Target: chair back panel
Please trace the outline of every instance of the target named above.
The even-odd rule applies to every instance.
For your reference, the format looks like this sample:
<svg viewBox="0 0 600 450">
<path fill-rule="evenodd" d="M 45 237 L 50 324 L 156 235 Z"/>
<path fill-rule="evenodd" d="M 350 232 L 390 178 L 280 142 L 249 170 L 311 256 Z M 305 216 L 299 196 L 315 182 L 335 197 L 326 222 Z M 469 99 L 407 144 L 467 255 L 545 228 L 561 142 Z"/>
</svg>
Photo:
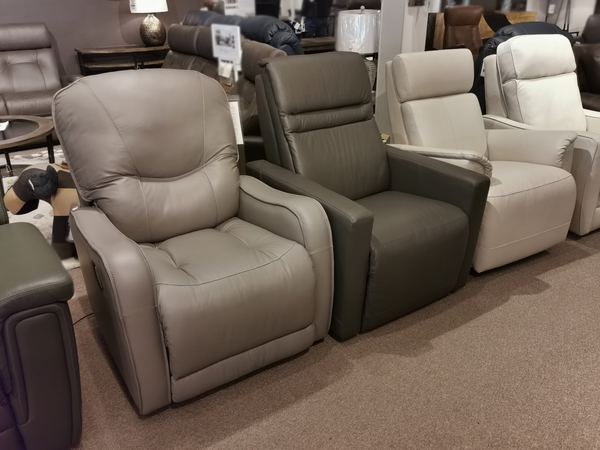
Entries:
<svg viewBox="0 0 600 450">
<path fill-rule="evenodd" d="M 33 23 L 31 24 L 14 24 L 0 25 L 0 94 L 53 90 L 60 90 L 61 82 L 56 57 L 51 47 L 50 35 L 44 23 Z"/>
<path fill-rule="evenodd" d="M 386 190 L 390 184 L 386 152 L 373 116 L 370 83 L 363 57 L 353 53 L 337 52 L 332 54 L 297 56 L 293 58 L 270 58 L 264 62 L 265 67 L 264 84 L 271 117 L 279 133 L 278 144 L 279 161 L 285 167 L 351 199 L 359 199 Z"/>
<path fill-rule="evenodd" d="M 469 93 L 473 79 L 473 62 L 469 51 L 465 49 L 456 49 L 431 52 L 410 53 L 397 55 L 391 62 L 392 78 L 388 82 L 396 93 L 396 101 L 399 105 L 403 124 L 396 120 L 392 125 L 392 129 L 403 126 L 404 131 L 399 130 L 397 134 L 405 133 L 408 143 L 414 145 L 473 151 L 483 154 L 487 152 L 486 136 L 480 108 L 476 97 Z"/>
<path fill-rule="evenodd" d="M 498 77 L 508 118 L 530 125 L 550 129 L 566 129 L 578 131 L 585 131 L 587 127 L 577 80 L 575 58 L 569 40 L 561 35 L 525 35 L 514 37 L 498 46 L 497 59 Z"/>
<path fill-rule="evenodd" d="M 444 31 L 443 48 L 452 48 L 462 44 L 471 51 L 473 60 L 477 58 L 481 49 L 483 44 L 479 30 L 479 26 L 483 13 L 483 6 L 479 5 L 471 5 L 467 6 L 459 6 L 447 7 L 444 11 Z"/>
<path fill-rule="evenodd" d="M 594 14 L 589 16 L 582 32 L 582 39 L 584 43 L 600 43 L 600 14 Z"/>
<path fill-rule="evenodd" d="M 217 82 L 194 71 L 152 70 L 114 72 L 81 79 L 59 92 L 53 102 L 56 130 L 71 168 L 74 180 L 84 201 L 93 203 L 102 210 L 119 230 L 135 242 L 157 242 L 195 230 L 213 227 L 237 214 L 239 176 L 236 164 L 237 148 L 226 96 Z"/>
</svg>

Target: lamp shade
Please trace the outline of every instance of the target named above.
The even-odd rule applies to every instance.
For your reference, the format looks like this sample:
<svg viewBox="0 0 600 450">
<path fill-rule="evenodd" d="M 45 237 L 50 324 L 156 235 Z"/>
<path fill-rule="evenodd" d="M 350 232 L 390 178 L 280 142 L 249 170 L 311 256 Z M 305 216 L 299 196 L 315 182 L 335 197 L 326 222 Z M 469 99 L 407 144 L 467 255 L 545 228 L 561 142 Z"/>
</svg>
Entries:
<svg viewBox="0 0 600 450">
<path fill-rule="evenodd" d="M 377 53 L 379 44 L 380 15 L 380 11 L 363 9 L 355 10 L 341 11 L 338 15 L 336 31 L 336 51 L 350 51 L 362 54 L 370 54 Z"/>
<path fill-rule="evenodd" d="M 130 13 L 153 13 L 164 12 L 168 11 L 167 0 L 130 0 Z"/>
</svg>

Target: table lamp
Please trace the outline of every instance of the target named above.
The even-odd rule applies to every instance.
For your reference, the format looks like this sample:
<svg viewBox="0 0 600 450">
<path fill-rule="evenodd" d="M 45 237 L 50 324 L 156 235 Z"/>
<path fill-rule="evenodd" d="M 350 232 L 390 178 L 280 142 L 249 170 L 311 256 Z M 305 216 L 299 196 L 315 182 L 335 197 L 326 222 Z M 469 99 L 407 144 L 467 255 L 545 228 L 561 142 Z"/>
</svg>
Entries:
<svg viewBox="0 0 600 450">
<path fill-rule="evenodd" d="M 160 20 L 154 16 L 154 13 L 169 11 L 166 0 L 130 0 L 130 12 L 135 13 L 148 13 L 147 17 L 142 22 L 140 28 L 140 35 L 143 42 L 147 47 L 160 46 L 166 42 L 166 29 Z"/>
</svg>

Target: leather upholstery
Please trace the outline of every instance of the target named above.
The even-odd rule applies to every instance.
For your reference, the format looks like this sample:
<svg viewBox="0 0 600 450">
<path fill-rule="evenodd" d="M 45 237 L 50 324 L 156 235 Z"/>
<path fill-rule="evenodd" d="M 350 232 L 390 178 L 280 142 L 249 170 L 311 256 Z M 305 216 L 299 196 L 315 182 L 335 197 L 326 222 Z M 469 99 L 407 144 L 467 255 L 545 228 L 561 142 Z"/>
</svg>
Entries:
<svg viewBox="0 0 600 450">
<path fill-rule="evenodd" d="M 81 434 L 81 394 L 75 337 L 69 308 L 66 303 L 73 296 L 73 283 L 58 257 L 35 226 L 27 223 L 10 224 L 6 221 L 0 228 L 0 254 L 12 256 L 2 259 L 0 270 L 0 448 L 27 450 L 40 449 L 63 450 L 76 446 L 79 442 Z M 0 209 L 4 208 L 0 198 Z"/>
<path fill-rule="evenodd" d="M 332 247 L 329 227 L 323 210 L 314 200 L 293 198 L 238 174 L 234 133 L 225 93 L 216 81 L 196 72 L 159 69 L 149 71 L 123 71 L 85 78 L 60 91 L 54 99 L 55 125 L 78 189 L 87 206 L 72 212 L 71 222 L 88 294 L 102 333 L 139 411 L 146 414 L 173 402 L 183 401 L 272 363 L 301 352 L 326 335 L 331 315 L 332 293 Z"/>
<path fill-rule="evenodd" d="M 264 59 L 265 73 L 256 78 L 260 121 L 269 161 L 251 162 L 247 171 L 276 188 L 313 197 L 323 205 L 332 226 L 335 263 L 335 299 L 330 333 L 337 339 L 348 339 L 360 332 L 365 332 L 433 302 L 465 284 L 474 248 L 473 230 L 478 230 L 488 187 L 488 179 L 463 169 L 384 147 L 373 117 L 369 79 L 362 58 L 354 53 L 337 52 L 333 54 Z M 416 177 L 416 186 L 406 186 L 402 180 Z"/>
<path fill-rule="evenodd" d="M 51 101 L 54 94 L 62 87 L 57 60 L 51 45 L 50 33 L 43 23 L 31 23 L 29 24 L 8 24 L 0 25 L 0 114 L 11 115 L 32 115 L 51 116 Z M 28 125 L 13 129 L 9 128 L 4 133 L 4 138 L 8 139 L 27 132 L 33 131 L 34 127 Z"/>
<path fill-rule="evenodd" d="M 444 31 L 443 48 L 446 49 L 463 46 L 471 51 L 473 59 L 477 59 L 483 45 L 479 30 L 479 24 L 483 14 L 483 6 L 479 5 L 470 5 L 468 6 L 453 6 L 445 8 L 444 13 Z"/>
<path fill-rule="evenodd" d="M 303 54 L 302 48 L 298 39 L 289 25 L 274 17 L 264 16 L 245 17 L 234 15 L 223 15 L 212 11 L 190 10 L 185 16 L 182 22 L 183 25 L 205 26 L 210 27 L 212 23 L 235 25 L 240 26 L 241 34 L 248 39 L 267 44 L 283 51 L 289 55 Z"/>
<path fill-rule="evenodd" d="M 580 236 L 600 227 L 600 212 L 598 199 L 600 194 L 600 146 L 600 127 L 596 127 L 598 113 L 583 108 L 575 72 L 577 46 L 572 50 L 567 39 L 559 35 L 539 35 L 535 36 L 516 36 L 498 46 L 498 53 L 485 59 L 486 77 L 486 96 L 489 108 L 486 118 L 486 128 L 510 128 L 572 130 L 579 134 L 574 144 L 573 162 L 571 168 L 577 187 L 577 201 L 569 229 Z M 501 79 L 509 79 L 504 84 Z M 537 57 L 545 54 L 547 58 Z M 551 54 L 546 50 L 551 47 Z"/>
<path fill-rule="evenodd" d="M 573 47 L 577 68 L 577 77 L 579 89 L 581 93 L 581 98 L 584 109 L 588 109 L 596 111 L 600 111 L 600 44 L 587 44 L 585 45 L 577 45 Z"/>
<path fill-rule="evenodd" d="M 162 68 L 169 68 L 189 70 L 194 70 L 204 74 L 212 78 L 218 79 L 218 66 L 216 58 L 214 58 L 212 50 L 212 44 L 211 31 L 209 27 L 200 27 L 174 24 L 169 27 L 168 33 L 170 50 L 167 55 L 163 64 Z"/>
<path fill-rule="evenodd" d="M 588 18 L 580 36 L 577 39 L 578 42 L 592 44 L 596 43 L 600 43 L 600 14 L 591 14 Z"/>
<path fill-rule="evenodd" d="M 473 64 L 466 49 L 397 55 L 388 65 L 388 100 L 390 112 L 400 116 L 402 121 L 392 120 L 393 140 L 400 140 L 399 148 L 437 157 L 453 163 L 457 160 L 465 160 L 472 164 L 491 164 L 491 173 L 487 171 L 491 184 L 473 263 L 474 270 L 480 272 L 504 265 L 548 248 L 565 239 L 575 202 L 575 188 L 573 178 L 567 171 L 570 167 L 572 144 L 576 136 L 573 132 L 557 132 L 549 137 L 542 132 L 508 131 L 486 131 L 476 97 L 468 92 L 470 87 L 465 84 L 462 94 L 455 90 L 464 71 L 472 72 Z M 397 78 L 420 79 L 432 66 L 445 66 L 446 81 L 450 87 L 445 90 L 436 84 L 443 80 L 432 79 L 430 98 L 408 96 L 409 101 L 397 102 L 403 97 L 396 92 L 397 86 L 404 86 Z M 485 159 L 466 158 L 467 154 L 478 155 Z M 419 84 L 419 91 L 426 92 L 426 86 Z"/>
</svg>

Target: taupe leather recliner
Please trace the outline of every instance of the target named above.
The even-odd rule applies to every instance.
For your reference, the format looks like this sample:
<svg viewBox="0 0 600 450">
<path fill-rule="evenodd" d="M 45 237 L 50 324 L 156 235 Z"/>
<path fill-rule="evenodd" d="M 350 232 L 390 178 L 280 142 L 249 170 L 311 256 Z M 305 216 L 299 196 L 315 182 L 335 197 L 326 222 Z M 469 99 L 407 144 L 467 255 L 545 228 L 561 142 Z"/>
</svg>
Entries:
<svg viewBox="0 0 600 450">
<path fill-rule="evenodd" d="M 570 226 L 571 231 L 581 236 L 600 228 L 600 112 L 584 109 L 578 85 L 575 57 L 568 39 L 561 35 L 530 35 L 514 37 L 499 45 L 497 53 L 485 59 L 487 114 L 484 118 L 487 128 L 499 128 L 536 130 L 571 130 L 577 133 L 571 170 L 577 186 L 577 199 Z"/>
<path fill-rule="evenodd" d="M 9 224 L 3 201 L 0 196 L 0 448 L 8 450 L 65 450 L 76 446 L 80 442 L 82 421 L 81 412 L 81 393 L 76 344 L 71 316 L 67 302 L 73 296 L 73 282 L 56 254 L 36 227 L 27 223 Z"/>
<path fill-rule="evenodd" d="M 101 331 L 133 399 L 143 415 L 174 402 L 180 402 L 304 350 L 325 337 L 330 323 L 332 296 L 332 247 L 329 225 L 320 204 L 311 199 L 279 192 L 250 177 L 238 176 L 234 130 L 225 93 L 217 82 L 195 71 L 156 69 L 108 73 L 82 79 L 57 93 L 53 105 L 56 129 L 82 201 L 88 205 L 71 212 L 71 224 L 90 301 Z"/>
<path fill-rule="evenodd" d="M 374 119 L 369 78 L 362 57 L 354 53 L 337 52 L 325 54 L 266 59 L 265 73 L 256 78 L 259 114 L 268 160 L 248 163 L 248 173 L 279 189 L 313 197 L 321 202 L 329 218 L 333 231 L 335 266 L 334 309 L 330 333 L 337 339 L 348 339 L 360 332 L 368 331 L 437 300 L 466 283 L 489 185 L 488 177 L 447 164 L 385 146 Z"/>
<path fill-rule="evenodd" d="M 56 56 L 52 47 L 50 34 L 44 23 L 32 23 L 28 24 L 0 24 L 0 115 L 23 115 L 50 116 L 52 99 L 54 95 L 61 87 L 75 78 L 60 77 Z M 9 139 L 32 131 L 36 127 L 26 123 L 14 123 L 4 132 L 0 132 L 0 139 Z"/>
<path fill-rule="evenodd" d="M 402 149 L 445 160 L 484 174 L 490 178 L 491 184 L 473 263 L 474 270 L 481 272 L 507 264 L 547 249 L 566 238 L 575 202 L 575 183 L 569 171 L 572 155 L 572 143 L 576 137 L 574 132 L 558 131 L 486 130 L 477 98 L 469 92 L 473 78 L 473 64 L 470 52 L 464 49 L 400 54 L 387 64 L 387 92 L 393 143 Z"/>
</svg>

